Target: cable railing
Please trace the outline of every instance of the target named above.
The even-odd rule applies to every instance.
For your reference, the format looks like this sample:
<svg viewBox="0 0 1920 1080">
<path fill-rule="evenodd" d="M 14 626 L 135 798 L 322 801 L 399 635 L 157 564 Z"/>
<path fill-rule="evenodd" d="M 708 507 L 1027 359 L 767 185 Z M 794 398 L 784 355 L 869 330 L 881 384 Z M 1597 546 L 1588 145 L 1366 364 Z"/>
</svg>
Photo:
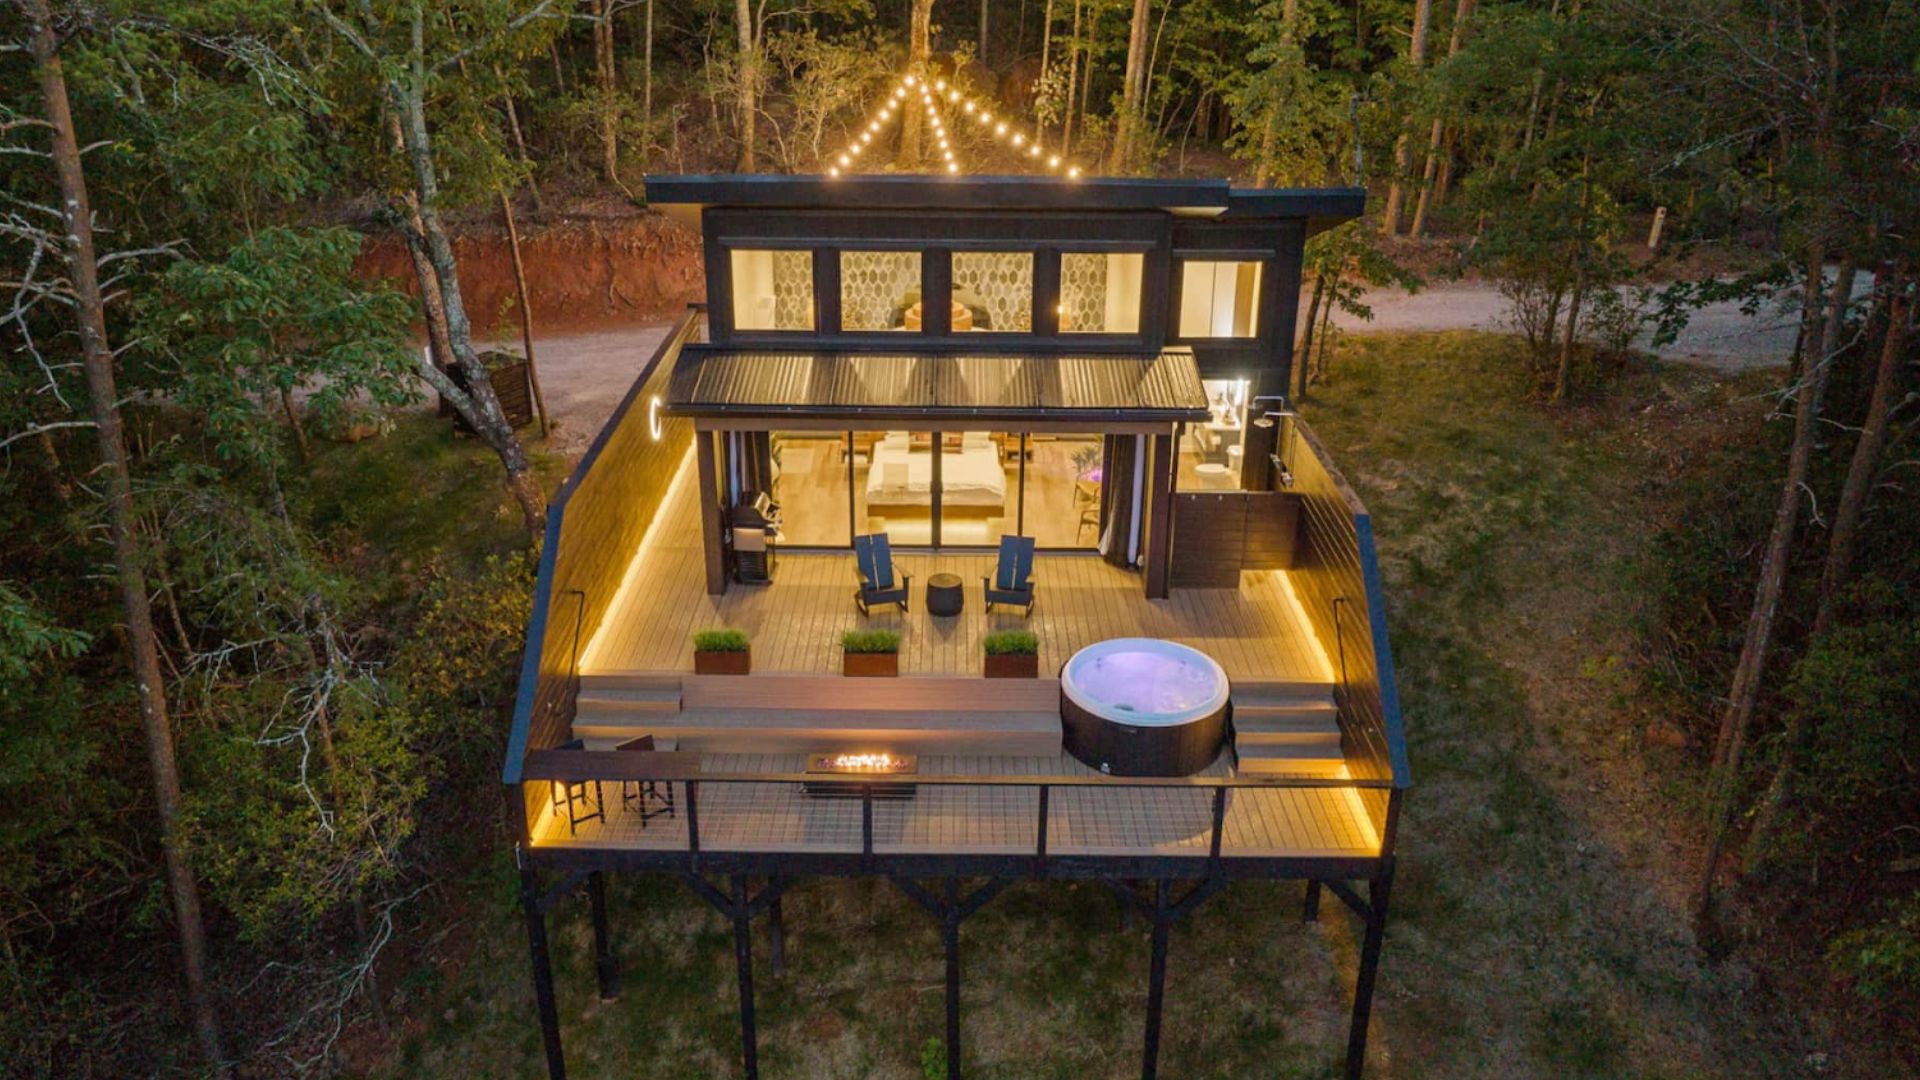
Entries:
<svg viewBox="0 0 1920 1080">
<path fill-rule="evenodd" d="M 588 812 L 555 819 L 539 833 L 539 844 L 563 846 L 574 840 L 681 853 L 697 864 L 702 852 L 858 855 L 864 862 L 892 855 L 989 854 L 1035 861 L 1092 854 L 1154 856 L 1215 861 L 1241 854 L 1325 852 L 1346 857 L 1370 857 L 1380 844 L 1357 800 L 1341 793 L 1391 789 L 1391 780 L 1275 775 L 1160 777 L 911 773 L 875 775 L 707 770 L 700 752 L 551 750 L 529 754 L 524 779 L 564 786 Z M 627 803 L 642 784 L 666 786 L 677 811 L 669 821 L 629 809 Z M 834 795 L 809 794 L 808 787 L 832 784 Z"/>
</svg>

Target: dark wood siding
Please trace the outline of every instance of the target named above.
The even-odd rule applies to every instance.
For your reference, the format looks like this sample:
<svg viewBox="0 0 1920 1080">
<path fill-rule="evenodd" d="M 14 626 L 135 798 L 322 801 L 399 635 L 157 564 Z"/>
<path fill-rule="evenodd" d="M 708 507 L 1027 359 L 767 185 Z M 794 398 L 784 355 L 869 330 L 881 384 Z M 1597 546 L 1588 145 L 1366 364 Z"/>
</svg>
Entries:
<svg viewBox="0 0 1920 1080">
<path fill-rule="evenodd" d="M 527 751 L 549 749 L 567 740 L 571 722 L 571 673 L 579 650 L 590 639 L 614 599 L 631 558 L 655 518 L 691 444 L 692 422 L 657 414 L 651 403 L 657 397 L 664 401 L 675 360 L 698 328 L 699 310 L 689 312 L 641 370 L 631 390 L 550 505 L 504 773 L 505 782 L 518 785 L 523 758 Z M 537 819 L 537 798 L 545 798 L 545 784 L 523 793 L 528 814 Z M 659 438 L 652 432 L 657 419 Z"/>
<path fill-rule="evenodd" d="M 1351 773 L 1359 779 L 1390 779 L 1400 789 L 1410 782 L 1370 516 L 1305 424 L 1290 416 L 1280 434 L 1280 454 L 1294 480 L 1289 490 L 1299 496 L 1302 522 L 1291 580 L 1307 617 L 1334 665 L 1343 747 Z M 1388 791 L 1368 790 L 1359 793 L 1390 852 L 1392 841 Z"/>
<path fill-rule="evenodd" d="M 1179 587 L 1236 588 L 1241 570 L 1288 569 L 1293 566 L 1299 519 L 1299 499 L 1291 493 L 1244 492 L 1182 493 L 1175 497 L 1173 584 Z"/>
</svg>

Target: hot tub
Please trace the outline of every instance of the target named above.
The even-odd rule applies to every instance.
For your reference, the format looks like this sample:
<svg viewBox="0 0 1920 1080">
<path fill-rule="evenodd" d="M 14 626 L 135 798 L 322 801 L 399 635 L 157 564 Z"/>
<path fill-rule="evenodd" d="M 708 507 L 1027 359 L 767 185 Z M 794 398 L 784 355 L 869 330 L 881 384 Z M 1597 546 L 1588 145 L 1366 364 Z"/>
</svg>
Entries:
<svg viewBox="0 0 1920 1080">
<path fill-rule="evenodd" d="M 1161 639 L 1124 638 L 1099 642 L 1077 651 L 1062 668 L 1060 679 L 1064 745 L 1080 761 L 1103 772 L 1126 776 L 1183 776 L 1202 771 L 1216 759 L 1224 741 L 1230 687 L 1225 672 L 1215 660 L 1190 647 Z"/>
</svg>

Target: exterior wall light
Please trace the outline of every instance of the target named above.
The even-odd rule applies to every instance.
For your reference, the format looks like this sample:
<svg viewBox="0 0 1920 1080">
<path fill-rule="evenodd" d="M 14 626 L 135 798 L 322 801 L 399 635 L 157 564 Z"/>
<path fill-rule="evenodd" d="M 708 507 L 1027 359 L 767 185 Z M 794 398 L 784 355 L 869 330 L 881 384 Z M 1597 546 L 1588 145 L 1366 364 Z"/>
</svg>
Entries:
<svg viewBox="0 0 1920 1080">
<path fill-rule="evenodd" d="M 657 394 L 650 398 L 647 416 L 648 428 L 652 441 L 658 442 L 662 439 L 664 434 L 662 418 L 660 412 L 662 405 L 661 399 Z"/>
</svg>

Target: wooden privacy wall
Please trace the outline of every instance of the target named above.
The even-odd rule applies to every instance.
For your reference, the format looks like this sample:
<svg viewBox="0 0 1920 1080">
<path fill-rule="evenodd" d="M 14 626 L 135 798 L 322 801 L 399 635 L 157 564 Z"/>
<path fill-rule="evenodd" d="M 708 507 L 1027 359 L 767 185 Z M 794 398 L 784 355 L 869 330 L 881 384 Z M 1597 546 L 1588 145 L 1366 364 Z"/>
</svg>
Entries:
<svg viewBox="0 0 1920 1080">
<path fill-rule="evenodd" d="M 578 654 L 595 632 L 617 593 L 633 555 L 661 507 L 666 494 L 692 443 L 692 421 L 661 415 L 652 402 L 665 399 L 674 363 L 699 324 L 699 308 L 688 312 L 639 372 L 631 389 L 548 508 L 547 524 L 503 778 L 510 785 L 518 785 L 525 753 L 565 743 L 571 725 L 573 673 Z M 547 785 L 535 784 L 525 795 L 525 810 L 532 816 Z M 524 821 L 515 830 L 525 837 Z"/>
<path fill-rule="evenodd" d="M 1306 616 L 1333 662 L 1343 748 L 1351 773 L 1358 779 L 1391 779 L 1398 790 L 1410 783 L 1370 516 L 1309 429 L 1296 417 L 1288 417 L 1279 437 L 1280 456 L 1294 478 L 1290 491 L 1299 497 L 1302 520 L 1291 580 Z M 1388 790 L 1359 791 L 1387 850 L 1391 849 Z"/>
<path fill-rule="evenodd" d="M 1298 497 L 1289 492 L 1241 492 L 1181 493 L 1174 495 L 1173 563 L 1170 582 L 1176 587 L 1238 588 L 1241 570 L 1290 569 L 1293 565 L 1299 518 Z"/>
</svg>

